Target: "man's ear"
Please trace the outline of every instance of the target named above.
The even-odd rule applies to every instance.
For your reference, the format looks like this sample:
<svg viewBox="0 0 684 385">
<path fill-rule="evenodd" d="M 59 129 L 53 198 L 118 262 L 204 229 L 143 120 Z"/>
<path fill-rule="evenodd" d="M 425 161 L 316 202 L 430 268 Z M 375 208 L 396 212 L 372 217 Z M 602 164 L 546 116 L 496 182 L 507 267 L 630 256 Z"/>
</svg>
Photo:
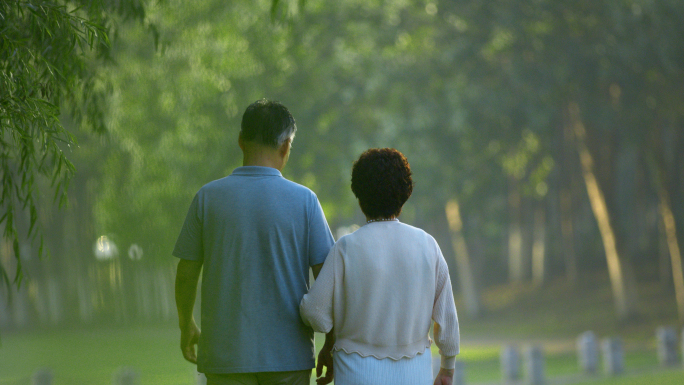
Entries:
<svg viewBox="0 0 684 385">
<path fill-rule="evenodd" d="M 290 150 L 292 140 L 291 139 L 290 137 L 283 142 L 283 144 L 279 147 L 278 152 L 281 157 L 287 157 Z"/>
<path fill-rule="evenodd" d="M 242 133 L 240 133 L 238 139 L 238 144 L 241 150 L 244 152 L 245 150 L 244 139 L 243 141 Z"/>
</svg>

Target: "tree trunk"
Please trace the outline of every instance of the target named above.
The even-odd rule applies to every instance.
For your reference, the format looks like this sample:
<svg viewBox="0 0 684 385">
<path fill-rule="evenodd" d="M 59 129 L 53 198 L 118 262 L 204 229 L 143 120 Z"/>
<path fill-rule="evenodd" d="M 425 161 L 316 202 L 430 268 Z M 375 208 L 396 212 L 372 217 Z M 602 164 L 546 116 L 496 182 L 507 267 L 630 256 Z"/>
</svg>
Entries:
<svg viewBox="0 0 684 385">
<path fill-rule="evenodd" d="M 680 320 L 684 320 L 684 272 L 682 266 L 682 262 L 679 244 L 678 244 L 675 220 L 671 207 L 666 189 L 660 184 L 658 190 L 660 203 L 659 207 L 664 226 L 671 262 L 671 268 L 673 276 L 673 281 L 675 285 L 675 291 L 678 308 L 678 312 Z"/>
<path fill-rule="evenodd" d="M 465 238 L 462 232 L 462 221 L 459 206 L 456 199 L 452 199 L 446 205 L 445 210 L 451 235 L 453 249 L 458 269 L 459 282 L 465 299 L 466 313 L 470 318 L 477 318 L 480 314 L 480 302 L 476 287 L 470 262 L 470 258 Z"/>
<path fill-rule="evenodd" d="M 93 293 L 93 285 L 88 275 L 79 275 L 76 277 L 79 318 L 81 322 L 87 324 L 92 322 L 94 318 Z"/>
<path fill-rule="evenodd" d="M 658 195 L 659 205 L 659 211 L 662 221 L 662 228 L 670 257 L 670 263 L 676 298 L 678 309 L 678 313 L 680 320 L 684 320 L 684 271 L 682 265 L 681 250 L 678 242 L 676 224 L 670 200 L 670 195 L 667 188 L 668 174 L 662 154 L 658 151 L 660 147 L 660 131 L 657 127 L 653 132 L 655 146 L 653 151 L 649 153 L 649 162 L 653 182 Z"/>
<path fill-rule="evenodd" d="M 538 202 L 534 212 L 533 242 L 532 247 L 532 265 L 533 281 L 536 285 L 540 285 L 544 283 L 546 267 L 546 213 L 542 203 Z"/>
<path fill-rule="evenodd" d="M 562 151 L 561 174 L 559 193 L 561 238 L 562 251 L 565 268 L 566 279 L 572 285 L 576 284 L 578 273 L 575 246 L 574 214 L 573 199 L 576 189 L 576 171 L 573 160 L 574 148 L 572 129 L 567 125 L 561 125 L 560 133 L 560 137 Z"/>
<path fill-rule="evenodd" d="M 569 189 L 560 189 L 561 223 L 561 229 L 563 252 L 562 250 L 565 266 L 565 270 L 567 281 L 573 284 L 577 281 L 577 267 L 574 240 L 573 214 L 572 195 L 572 191 Z"/>
<path fill-rule="evenodd" d="M 670 254 L 665 227 L 663 221 L 659 220 L 658 222 L 658 244 L 659 266 L 659 279 L 660 285 L 664 291 L 668 290 L 671 287 L 673 275 L 671 269 Z"/>
<path fill-rule="evenodd" d="M 522 282 L 524 278 L 524 269 L 523 252 L 522 248 L 523 244 L 521 212 L 521 200 L 519 182 L 511 178 L 509 185 L 509 194 L 508 201 L 510 218 L 509 219 L 508 248 L 509 281 L 513 283 Z"/>
<path fill-rule="evenodd" d="M 618 251 L 615 231 L 611 222 L 611 216 L 609 212 L 604 194 L 599 184 L 595 174 L 593 158 L 586 143 L 586 130 L 581 119 L 579 106 L 575 103 L 570 103 L 569 108 L 570 123 L 575 137 L 575 142 L 579 155 L 582 172 L 592 210 L 597 221 L 604 247 L 617 314 L 620 319 L 627 319 L 635 310 L 635 302 L 627 290 L 624 271 Z"/>
</svg>

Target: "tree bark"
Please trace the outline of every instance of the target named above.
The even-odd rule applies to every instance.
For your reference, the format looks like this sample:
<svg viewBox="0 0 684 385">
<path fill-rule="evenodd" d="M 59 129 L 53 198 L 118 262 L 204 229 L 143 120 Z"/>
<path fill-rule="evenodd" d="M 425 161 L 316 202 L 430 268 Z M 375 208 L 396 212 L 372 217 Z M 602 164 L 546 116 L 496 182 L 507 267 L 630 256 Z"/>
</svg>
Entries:
<svg viewBox="0 0 684 385">
<path fill-rule="evenodd" d="M 684 320 L 684 270 L 682 266 L 681 250 L 678 241 L 675 216 L 672 209 L 669 192 L 667 187 L 668 173 L 664 163 L 662 153 L 658 152 L 660 147 L 660 130 L 657 128 L 653 130 L 654 145 L 653 149 L 649 154 L 649 162 L 651 170 L 651 176 L 657 192 L 659 203 L 659 212 L 662 220 L 661 224 L 670 258 L 670 263 L 676 298 L 678 313 L 680 320 Z"/>
<path fill-rule="evenodd" d="M 630 295 L 626 285 L 624 268 L 618 250 L 616 236 L 604 194 L 596 178 L 594 161 L 586 142 L 586 130 L 580 115 L 579 106 L 574 102 L 569 105 L 570 124 L 575 138 L 575 142 L 579 155 L 582 173 L 592 210 L 597 221 L 604 247 L 615 305 L 618 317 L 624 320 L 635 312 L 635 301 Z"/>
<path fill-rule="evenodd" d="M 511 178 L 509 185 L 509 194 L 508 198 L 509 214 L 508 255 L 509 277 L 509 281 L 513 283 L 522 282 L 524 278 L 523 243 L 521 208 L 521 200 L 519 182 Z"/>
<path fill-rule="evenodd" d="M 538 202 L 534 212 L 533 242 L 532 247 L 532 264 L 533 282 L 537 285 L 542 285 L 545 279 L 546 263 L 546 212 L 541 202 Z"/>
<path fill-rule="evenodd" d="M 569 282 L 574 284 L 577 279 L 577 267 L 574 240 L 573 212 L 572 197 L 572 191 L 569 189 L 560 189 L 561 225 L 562 243 L 566 277 Z"/>
<path fill-rule="evenodd" d="M 658 189 L 659 201 L 659 210 L 663 221 L 671 262 L 671 268 L 673 276 L 673 280 L 675 287 L 675 291 L 678 308 L 678 312 L 680 320 L 684 320 L 684 272 L 682 266 L 682 262 L 680 249 L 677 238 L 677 234 L 674 215 L 673 214 L 666 189 L 661 184 Z"/>
<path fill-rule="evenodd" d="M 671 287 L 673 275 L 671 269 L 670 255 L 665 227 L 662 220 L 657 221 L 658 227 L 658 244 L 659 266 L 659 281 L 661 286 L 664 291 L 669 289 Z"/>
<path fill-rule="evenodd" d="M 572 129 L 567 125 L 561 125 L 560 139 L 562 151 L 561 176 L 559 192 L 560 214 L 561 239 L 562 251 L 565 268 L 565 273 L 567 281 L 572 285 L 576 283 L 578 274 L 577 259 L 575 248 L 574 212 L 573 211 L 573 199 L 576 189 L 576 177 L 573 159 L 574 149 Z"/>
<path fill-rule="evenodd" d="M 458 269 L 459 283 L 464 296 L 466 310 L 466 314 L 471 318 L 477 318 L 480 314 L 480 302 L 472 270 L 466 241 L 462 231 L 463 226 L 458 203 L 456 199 L 452 199 L 446 204 L 445 209 L 450 231 L 453 249 Z"/>
</svg>

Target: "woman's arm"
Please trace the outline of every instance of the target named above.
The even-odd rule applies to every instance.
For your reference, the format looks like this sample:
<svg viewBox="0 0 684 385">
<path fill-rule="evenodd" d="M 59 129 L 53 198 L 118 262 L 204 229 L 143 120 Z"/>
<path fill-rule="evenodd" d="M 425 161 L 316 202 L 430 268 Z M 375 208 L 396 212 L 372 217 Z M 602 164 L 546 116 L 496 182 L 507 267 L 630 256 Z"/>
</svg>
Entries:
<svg viewBox="0 0 684 385">
<path fill-rule="evenodd" d="M 335 279 L 336 247 L 333 247 L 330 252 L 314 283 L 307 294 L 305 294 L 300 304 L 300 315 L 304 323 L 318 332 L 327 333 L 333 328 L 333 298 Z"/>
<path fill-rule="evenodd" d="M 460 351 L 460 340 L 458 319 L 454 302 L 452 288 L 447 265 L 437 245 L 436 247 L 439 256 L 436 274 L 436 287 L 432 318 L 435 322 L 433 332 L 436 345 L 440 348 L 441 360 L 441 368 L 446 369 L 454 369 L 455 365 L 455 357 Z"/>
</svg>

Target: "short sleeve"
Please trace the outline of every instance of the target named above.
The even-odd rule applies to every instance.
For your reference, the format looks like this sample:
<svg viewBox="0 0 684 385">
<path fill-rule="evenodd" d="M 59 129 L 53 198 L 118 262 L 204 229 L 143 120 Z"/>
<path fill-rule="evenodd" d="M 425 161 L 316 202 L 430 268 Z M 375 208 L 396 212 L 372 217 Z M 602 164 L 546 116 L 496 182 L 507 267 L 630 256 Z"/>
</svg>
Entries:
<svg viewBox="0 0 684 385">
<path fill-rule="evenodd" d="M 334 240 L 321 206 L 315 194 L 311 194 L 313 202 L 311 204 L 309 226 L 308 248 L 309 258 L 309 266 L 315 266 L 324 262 L 330 250 L 334 244 Z"/>
<path fill-rule="evenodd" d="M 194 198 L 187 213 L 183 226 L 177 240 L 172 254 L 176 257 L 183 259 L 195 261 L 203 261 L 202 224 L 199 214 L 200 212 L 199 203 L 199 192 Z"/>
</svg>

